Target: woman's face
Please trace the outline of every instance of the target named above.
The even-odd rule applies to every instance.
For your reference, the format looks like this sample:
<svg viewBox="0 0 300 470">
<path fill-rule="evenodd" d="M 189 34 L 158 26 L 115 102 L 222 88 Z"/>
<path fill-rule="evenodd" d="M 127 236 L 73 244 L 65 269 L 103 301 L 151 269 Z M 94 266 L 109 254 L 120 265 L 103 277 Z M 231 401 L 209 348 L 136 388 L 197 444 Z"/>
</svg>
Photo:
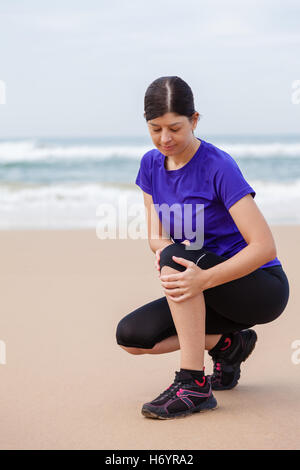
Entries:
<svg viewBox="0 0 300 470">
<path fill-rule="evenodd" d="M 154 144 L 159 150 L 159 151 L 165 155 L 174 155 L 182 153 L 189 144 L 194 140 L 194 136 L 192 132 L 196 126 L 199 113 L 194 114 L 192 123 L 186 116 L 171 113 L 167 113 L 162 116 L 148 121 L 147 122 L 150 134 L 150 135 Z"/>
</svg>

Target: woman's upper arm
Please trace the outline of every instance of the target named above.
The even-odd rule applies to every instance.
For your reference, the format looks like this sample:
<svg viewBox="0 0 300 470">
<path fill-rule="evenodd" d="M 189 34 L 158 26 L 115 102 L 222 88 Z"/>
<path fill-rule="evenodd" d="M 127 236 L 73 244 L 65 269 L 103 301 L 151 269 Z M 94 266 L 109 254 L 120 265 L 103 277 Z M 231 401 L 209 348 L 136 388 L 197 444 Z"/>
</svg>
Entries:
<svg viewBox="0 0 300 470">
<path fill-rule="evenodd" d="M 275 242 L 271 231 L 263 215 L 256 204 L 251 194 L 247 194 L 229 208 L 229 212 L 239 230 L 248 245 L 251 243 L 262 245 L 264 246 L 266 250 L 270 250 L 270 256 L 273 260 L 277 255 Z"/>
<path fill-rule="evenodd" d="M 152 195 L 149 194 L 143 191 L 144 201 L 146 213 L 147 226 L 148 232 L 148 240 L 150 245 L 152 239 L 157 239 L 161 238 L 170 239 L 170 238 L 165 231 L 163 227 L 160 219 L 154 206 Z"/>
</svg>

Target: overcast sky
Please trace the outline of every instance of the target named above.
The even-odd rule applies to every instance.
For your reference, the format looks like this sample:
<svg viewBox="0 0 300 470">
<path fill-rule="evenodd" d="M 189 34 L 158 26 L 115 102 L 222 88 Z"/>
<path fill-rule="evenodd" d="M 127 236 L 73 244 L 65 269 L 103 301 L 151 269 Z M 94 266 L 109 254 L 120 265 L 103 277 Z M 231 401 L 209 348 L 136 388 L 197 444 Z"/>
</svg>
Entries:
<svg viewBox="0 0 300 470">
<path fill-rule="evenodd" d="M 144 93 L 151 82 L 160 76 L 177 75 L 184 79 L 193 89 L 196 110 L 203 116 L 198 124 L 197 134 L 300 133 L 300 105 L 292 104 L 292 82 L 300 78 L 300 1 L 246 0 L 241 1 L 163 0 L 61 0 L 57 1 L 13 0 L 0 0 L 0 79 L 6 83 L 6 104 L 0 105 L 0 137 L 83 136 L 123 136 L 146 135 L 148 131 L 143 116 Z"/>
</svg>

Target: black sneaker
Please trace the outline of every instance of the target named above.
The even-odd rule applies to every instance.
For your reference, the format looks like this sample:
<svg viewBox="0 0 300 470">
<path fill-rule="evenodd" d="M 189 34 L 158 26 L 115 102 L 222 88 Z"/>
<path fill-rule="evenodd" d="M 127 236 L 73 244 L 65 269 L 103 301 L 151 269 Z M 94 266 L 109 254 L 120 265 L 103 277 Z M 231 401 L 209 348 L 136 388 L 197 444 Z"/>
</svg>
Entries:
<svg viewBox="0 0 300 470">
<path fill-rule="evenodd" d="M 211 376 L 212 390 L 228 390 L 234 388 L 238 383 L 240 376 L 240 368 L 241 362 L 243 362 L 247 359 L 254 349 L 257 339 L 257 335 L 255 331 L 251 329 L 245 329 L 247 330 L 238 331 L 231 334 L 232 340 L 229 338 L 225 338 L 225 344 L 227 339 L 230 346 L 213 352 L 209 351 L 208 354 L 212 357 L 214 364 L 213 374 Z"/>
<path fill-rule="evenodd" d="M 202 383 L 193 378 L 191 374 L 185 371 L 175 371 L 175 379 L 173 383 L 153 401 L 144 404 L 141 411 L 144 416 L 148 418 L 169 419 L 182 417 L 197 412 L 201 412 L 217 408 L 217 402 L 212 393 L 212 389 L 211 385 L 210 376 L 203 376 Z"/>
</svg>

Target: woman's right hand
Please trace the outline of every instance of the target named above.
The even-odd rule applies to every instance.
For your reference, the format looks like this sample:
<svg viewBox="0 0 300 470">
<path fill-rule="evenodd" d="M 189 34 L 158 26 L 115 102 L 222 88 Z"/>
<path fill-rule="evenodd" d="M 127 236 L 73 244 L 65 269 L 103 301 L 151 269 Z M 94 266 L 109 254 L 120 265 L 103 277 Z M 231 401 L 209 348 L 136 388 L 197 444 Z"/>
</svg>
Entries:
<svg viewBox="0 0 300 470">
<path fill-rule="evenodd" d="M 155 266 L 158 271 L 158 275 L 160 278 L 160 254 L 164 247 L 156 250 L 155 254 L 156 258 L 155 262 Z M 182 243 L 186 245 L 190 245 L 190 241 L 188 240 L 184 240 L 184 241 L 180 243 Z"/>
</svg>

